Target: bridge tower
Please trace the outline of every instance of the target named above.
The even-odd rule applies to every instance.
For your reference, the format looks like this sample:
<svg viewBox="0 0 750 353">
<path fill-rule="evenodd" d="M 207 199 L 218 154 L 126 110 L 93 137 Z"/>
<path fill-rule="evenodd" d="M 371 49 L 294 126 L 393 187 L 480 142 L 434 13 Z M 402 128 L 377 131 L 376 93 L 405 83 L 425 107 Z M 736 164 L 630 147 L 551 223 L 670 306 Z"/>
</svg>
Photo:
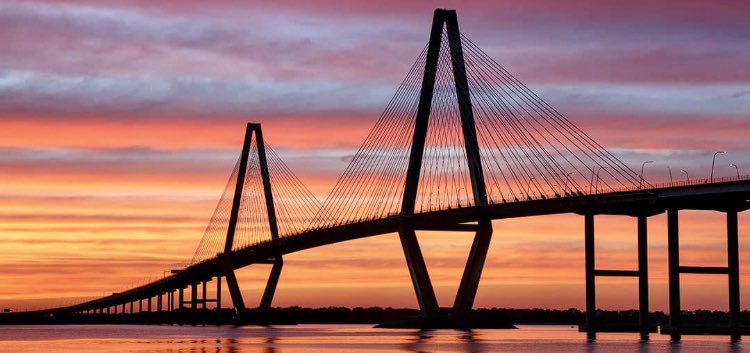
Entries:
<svg viewBox="0 0 750 353">
<path fill-rule="evenodd" d="M 250 150 L 255 136 L 255 141 L 261 177 L 271 239 L 276 241 L 279 237 L 279 233 L 265 149 L 261 125 L 254 123 L 247 123 L 236 183 L 223 254 L 231 253 L 234 242 L 234 238 L 238 220 Z M 225 277 L 234 308 L 240 314 L 246 307 L 234 271 L 235 267 L 227 257 L 220 255 L 223 259 L 222 263 Z M 260 304 L 259 309 L 265 309 L 270 308 L 280 276 L 283 265 L 283 258 L 279 255 L 269 260 L 272 267 Z"/>
<path fill-rule="evenodd" d="M 399 227 L 399 235 L 421 311 L 425 315 L 437 314 L 439 307 L 416 235 L 416 229 L 410 220 L 414 214 L 423 156 L 430 116 L 444 26 L 447 32 L 453 74 L 470 179 L 475 206 L 485 206 L 487 202 L 487 194 L 480 155 L 470 91 L 467 78 L 460 33 L 455 10 L 435 9 L 427 53 L 409 159 L 401 210 L 401 223 Z M 476 233 L 454 303 L 451 315 L 463 315 L 469 312 L 473 305 L 492 234 L 492 225 L 490 219 L 480 219 L 475 226 Z"/>
</svg>

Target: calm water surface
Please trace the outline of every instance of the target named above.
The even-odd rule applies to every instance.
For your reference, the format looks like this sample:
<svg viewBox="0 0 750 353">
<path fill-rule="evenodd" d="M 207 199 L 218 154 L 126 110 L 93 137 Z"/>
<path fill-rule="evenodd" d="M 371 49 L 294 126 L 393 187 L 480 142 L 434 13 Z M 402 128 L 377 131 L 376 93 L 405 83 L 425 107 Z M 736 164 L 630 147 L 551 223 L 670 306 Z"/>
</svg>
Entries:
<svg viewBox="0 0 750 353">
<path fill-rule="evenodd" d="M 569 326 L 522 326 L 517 330 L 475 330 L 468 332 L 449 330 L 434 330 L 428 331 L 375 329 L 365 325 L 310 325 L 267 327 L 201 327 L 179 326 L 85 326 L 12 326 L 0 327 L 0 352 L 44 352 L 55 353 L 66 352 L 135 352 L 139 353 L 260 352 L 272 353 L 307 352 L 511 352 L 519 353 L 542 352 L 574 352 L 599 353 L 636 352 L 661 353 L 665 352 L 694 353 L 750 352 L 750 342 L 733 344 L 724 336 L 694 336 L 685 338 L 681 343 L 671 344 L 666 336 L 656 335 L 648 342 L 640 342 L 636 334 L 601 334 L 597 342 L 587 342 L 584 335 Z"/>
</svg>

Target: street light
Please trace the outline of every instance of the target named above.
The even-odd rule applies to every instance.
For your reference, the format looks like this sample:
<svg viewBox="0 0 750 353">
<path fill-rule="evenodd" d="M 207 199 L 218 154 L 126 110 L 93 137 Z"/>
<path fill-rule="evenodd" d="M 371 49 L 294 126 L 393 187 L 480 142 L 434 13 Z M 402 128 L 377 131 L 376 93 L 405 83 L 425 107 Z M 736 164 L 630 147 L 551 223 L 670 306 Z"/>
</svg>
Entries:
<svg viewBox="0 0 750 353">
<path fill-rule="evenodd" d="M 669 174 L 670 180 L 670 184 L 674 183 L 673 182 L 672 174 L 671 169 L 670 165 L 669 167 L 668 165 L 667 167 Z"/>
<path fill-rule="evenodd" d="M 730 164 L 730 166 L 734 167 L 736 169 L 737 175 L 738 180 L 740 176 L 738 166 L 735 164 Z"/>
<path fill-rule="evenodd" d="M 605 166 L 599 167 L 596 174 L 596 181 L 595 186 L 594 193 L 598 193 L 598 185 L 600 178 L 600 176 L 599 176 L 602 169 L 606 169 L 607 167 Z"/>
<path fill-rule="evenodd" d="M 531 176 L 528 182 L 527 187 L 527 191 L 526 193 L 528 202 L 529 201 L 533 200 L 532 199 L 530 195 L 532 191 L 532 181 L 536 180 L 534 176 Z"/>
<path fill-rule="evenodd" d="M 644 168 L 646 164 L 652 163 L 654 162 L 649 160 L 642 163 L 641 173 L 640 176 L 639 189 L 642 189 L 644 179 L 643 178 Z"/>
<path fill-rule="evenodd" d="M 718 151 L 714 153 L 712 161 L 711 173 L 710 178 L 710 182 L 714 181 L 713 180 L 713 174 L 715 162 L 715 159 L 718 154 L 724 154 L 727 152 L 723 151 Z"/>
<path fill-rule="evenodd" d="M 565 179 L 563 179 L 563 194 L 567 193 L 567 187 L 568 179 L 569 181 L 571 175 L 575 173 L 573 172 L 568 172 L 566 175 Z"/>
<path fill-rule="evenodd" d="M 689 175 L 687 171 L 683 169 L 679 170 L 684 173 L 686 176 L 688 184 L 690 182 Z"/>
</svg>

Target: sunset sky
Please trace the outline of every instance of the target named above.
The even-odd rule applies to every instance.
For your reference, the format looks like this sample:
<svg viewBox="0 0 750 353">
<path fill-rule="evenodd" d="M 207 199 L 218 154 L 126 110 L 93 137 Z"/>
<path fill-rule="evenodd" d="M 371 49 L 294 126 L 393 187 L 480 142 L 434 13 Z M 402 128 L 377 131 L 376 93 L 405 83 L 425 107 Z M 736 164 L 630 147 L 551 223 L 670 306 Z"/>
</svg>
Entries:
<svg viewBox="0 0 750 353">
<path fill-rule="evenodd" d="M 644 176 L 651 182 L 669 182 L 668 166 L 676 179 L 709 176 L 713 151 L 728 151 L 717 158 L 715 176 L 727 176 L 750 172 L 750 1 L 732 1 L 452 1 L 182 1 L 8 0 L 0 2 L 0 233 L 0 306 L 20 308 L 109 294 L 160 276 L 189 262 L 240 151 L 246 121 L 262 123 L 266 140 L 319 199 L 325 198 L 426 43 L 435 7 L 456 8 L 462 32 L 553 106 L 633 168 L 650 159 Z M 482 307 L 583 307 L 583 218 L 575 214 L 496 221 L 493 243 L 475 304 Z M 287 255 L 275 306 L 417 306 L 398 237 L 392 234 Z M 471 240 L 466 234 L 423 234 L 419 239 L 442 306 L 451 306 Z M 726 264 L 724 215 L 708 212 L 683 212 L 681 261 L 688 266 Z M 597 217 L 597 259 L 601 268 L 634 269 L 636 264 L 635 219 L 623 217 Z M 662 215 L 650 218 L 651 308 L 666 311 L 666 217 Z M 726 282 L 723 276 L 689 275 L 683 281 L 683 308 L 727 309 Z M 633 308 L 638 303 L 635 279 L 600 280 L 598 301 L 604 309 Z M 739 215 L 743 310 L 750 307 L 750 216 Z M 258 265 L 238 272 L 248 305 L 257 301 L 270 266 Z"/>
</svg>

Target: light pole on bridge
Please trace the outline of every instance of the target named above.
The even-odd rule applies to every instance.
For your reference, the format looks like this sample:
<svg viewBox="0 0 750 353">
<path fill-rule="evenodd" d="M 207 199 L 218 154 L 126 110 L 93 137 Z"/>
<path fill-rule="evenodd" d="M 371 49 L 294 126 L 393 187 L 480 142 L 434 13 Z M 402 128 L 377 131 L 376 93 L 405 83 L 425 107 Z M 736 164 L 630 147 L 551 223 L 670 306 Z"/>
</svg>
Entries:
<svg viewBox="0 0 750 353">
<path fill-rule="evenodd" d="M 688 184 L 690 182 L 689 175 L 687 171 L 683 169 L 679 170 L 686 175 L 687 180 Z"/>
<path fill-rule="evenodd" d="M 736 169 L 737 177 L 739 180 L 740 176 L 738 166 L 736 164 L 733 163 L 729 165 L 733 167 Z"/>
<path fill-rule="evenodd" d="M 639 189 L 642 189 L 643 185 L 644 178 L 643 177 L 644 169 L 646 164 L 652 163 L 654 162 L 650 160 L 642 163 L 641 172 L 640 174 Z"/>
<path fill-rule="evenodd" d="M 596 180 L 594 190 L 595 195 L 597 192 L 598 194 L 598 185 L 600 178 L 600 174 L 601 170 L 608 168 L 605 166 L 601 166 L 597 171 L 596 176 Z"/>
<path fill-rule="evenodd" d="M 565 193 L 571 194 L 567 192 L 568 182 L 570 179 L 571 175 L 575 174 L 573 173 L 575 172 L 568 172 L 566 175 L 565 179 L 563 179 L 563 195 L 567 194 Z"/>
<path fill-rule="evenodd" d="M 673 182 L 673 178 L 672 175 L 671 168 L 672 167 L 668 166 L 667 167 L 669 174 L 670 180 L 670 184 L 674 183 Z"/>
<path fill-rule="evenodd" d="M 713 180 L 713 175 L 715 163 L 716 156 L 719 154 L 726 154 L 726 151 L 718 151 L 713 154 L 711 171 L 710 178 L 710 182 L 714 181 Z"/>
</svg>

